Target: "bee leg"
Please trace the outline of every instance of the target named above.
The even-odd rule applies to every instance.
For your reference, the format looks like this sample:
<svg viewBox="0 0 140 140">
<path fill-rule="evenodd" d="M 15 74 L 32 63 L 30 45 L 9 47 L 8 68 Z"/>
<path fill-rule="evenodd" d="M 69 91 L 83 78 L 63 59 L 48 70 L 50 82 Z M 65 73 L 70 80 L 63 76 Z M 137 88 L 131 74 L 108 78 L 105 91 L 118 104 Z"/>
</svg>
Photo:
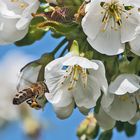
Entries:
<svg viewBox="0 0 140 140">
<path fill-rule="evenodd" d="M 26 101 L 27 104 L 31 107 L 33 102 L 30 98 L 29 100 Z"/>
</svg>

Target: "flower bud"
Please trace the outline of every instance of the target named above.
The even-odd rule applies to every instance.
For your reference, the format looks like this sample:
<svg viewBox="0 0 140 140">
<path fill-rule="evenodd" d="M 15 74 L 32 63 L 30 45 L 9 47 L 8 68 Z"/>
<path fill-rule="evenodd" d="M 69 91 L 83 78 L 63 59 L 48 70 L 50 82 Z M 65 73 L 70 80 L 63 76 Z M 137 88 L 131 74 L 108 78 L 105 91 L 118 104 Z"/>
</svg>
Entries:
<svg viewBox="0 0 140 140">
<path fill-rule="evenodd" d="M 89 114 L 86 118 L 80 125 L 77 130 L 77 136 L 82 140 L 86 140 L 88 138 L 89 139 L 90 138 L 91 139 L 97 136 L 99 128 L 98 123 L 97 125 L 97 121 L 94 117 L 93 114 Z"/>
<path fill-rule="evenodd" d="M 23 127 L 24 131 L 27 136 L 34 137 L 38 136 L 41 129 L 41 126 L 37 120 L 33 118 L 28 116 L 29 117 L 25 118 L 25 120 L 23 122 Z"/>
</svg>

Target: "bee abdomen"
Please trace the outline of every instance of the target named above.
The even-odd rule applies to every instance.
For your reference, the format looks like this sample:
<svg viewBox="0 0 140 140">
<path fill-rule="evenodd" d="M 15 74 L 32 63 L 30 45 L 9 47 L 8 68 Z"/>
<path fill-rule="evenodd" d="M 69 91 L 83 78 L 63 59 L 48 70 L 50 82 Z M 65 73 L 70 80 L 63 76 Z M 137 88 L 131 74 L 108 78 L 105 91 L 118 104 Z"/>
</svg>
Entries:
<svg viewBox="0 0 140 140">
<path fill-rule="evenodd" d="M 18 105 L 22 103 L 28 99 L 34 96 L 34 94 L 30 88 L 26 89 L 25 89 L 19 92 L 19 94 L 16 94 L 14 98 L 13 99 L 13 103 L 14 105 Z"/>
</svg>

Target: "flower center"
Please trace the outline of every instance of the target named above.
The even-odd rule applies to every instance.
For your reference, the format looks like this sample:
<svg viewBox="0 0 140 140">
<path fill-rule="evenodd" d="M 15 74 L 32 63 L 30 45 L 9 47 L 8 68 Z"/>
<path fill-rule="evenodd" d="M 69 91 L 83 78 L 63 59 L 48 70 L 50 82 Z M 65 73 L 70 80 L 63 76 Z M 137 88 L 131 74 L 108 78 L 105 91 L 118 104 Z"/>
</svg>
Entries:
<svg viewBox="0 0 140 140">
<path fill-rule="evenodd" d="M 9 0 L 13 3 L 18 4 L 18 8 L 19 7 L 22 9 L 24 9 L 28 7 L 28 3 L 18 0 Z"/>
<path fill-rule="evenodd" d="M 132 95 L 129 93 L 128 93 L 124 95 L 120 95 L 119 98 L 120 100 L 124 102 L 130 100 L 133 105 L 136 100 L 135 97 L 136 99 L 136 95 L 135 94 L 133 95 L 132 93 Z"/>
<path fill-rule="evenodd" d="M 117 28 L 120 27 L 121 27 L 122 23 L 122 14 L 123 12 L 126 16 L 126 19 L 129 18 L 127 17 L 133 13 L 127 12 L 133 8 L 132 6 L 124 6 L 124 4 L 120 3 L 119 0 L 111 0 L 111 2 L 102 2 L 100 3 L 101 7 L 105 10 L 100 13 L 103 14 L 104 14 L 102 21 L 103 25 L 102 31 L 105 31 L 109 23 L 109 22 L 111 18 L 111 28 L 115 30 L 119 29 Z"/>
<path fill-rule="evenodd" d="M 119 96 L 119 99 L 123 101 L 127 101 L 129 98 L 130 97 L 126 94 L 127 95 L 123 95 Z"/>
<path fill-rule="evenodd" d="M 86 68 L 83 68 L 78 65 L 73 65 L 75 66 L 69 66 L 66 70 L 66 74 L 64 76 L 65 79 L 69 78 L 69 83 L 68 90 L 72 90 L 75 86 L 80 76 L 80 78 L 81 78 L 84 85 L 84 88 L 87 84 L 87 72 Z"/>
</svg>

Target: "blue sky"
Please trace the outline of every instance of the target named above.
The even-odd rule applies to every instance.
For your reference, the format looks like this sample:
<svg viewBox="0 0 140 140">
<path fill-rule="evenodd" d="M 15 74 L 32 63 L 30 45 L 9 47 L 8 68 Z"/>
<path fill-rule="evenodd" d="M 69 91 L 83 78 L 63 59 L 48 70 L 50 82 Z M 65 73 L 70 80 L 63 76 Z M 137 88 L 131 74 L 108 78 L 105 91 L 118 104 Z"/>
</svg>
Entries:
<svg viewBox="0 0 140 140">
<path fill-rule="evenodd" d="M 39 140 L 75 140 L 77 139 L 76 134 L 76 129 L 77 127 L 84 118 L 84 116 L 78 112 L 77 108 L 74 112 L 71 117 L 66 120 L 61 120 L 57 119 L 51 105 L 48 105 L 44 108 L 46 109 L 42 112 L 41 113 L 41 117 L 40 119 L 49 121 L 50 127 L 49 125 L 47 129 L 44 129 Z M 0 58 L 2 58 L 7 52 L 16 50 L 27 53 L 28 54 L 34 55 L 35 58 L 39 58 L 42 54 L 46 52 L 50 52 L 60 41 L 61 40 L 56 40 L 50 37 L 50 36 L 49 32 L 43 39 L 37 42 L 30 46 L 24 47 L 16 47 L 15 45 L 1 46 L 0 47 Z M 20 128 L 19 122 L 14 122 L 9 125 L 9 126 L 2 130 L 0 130 L 0 140 L 9 140 L 13 139 L 22 140 L 28 140 L 23 134 Z M 139 122 L 137 133 L 134 137 L 130 138 L 126 137 L 124 133 L 119 133 L 114 130 L 114 134 L 112 140 L 139 140 L 140 138 L 140 124 Z"/>
</svg>

